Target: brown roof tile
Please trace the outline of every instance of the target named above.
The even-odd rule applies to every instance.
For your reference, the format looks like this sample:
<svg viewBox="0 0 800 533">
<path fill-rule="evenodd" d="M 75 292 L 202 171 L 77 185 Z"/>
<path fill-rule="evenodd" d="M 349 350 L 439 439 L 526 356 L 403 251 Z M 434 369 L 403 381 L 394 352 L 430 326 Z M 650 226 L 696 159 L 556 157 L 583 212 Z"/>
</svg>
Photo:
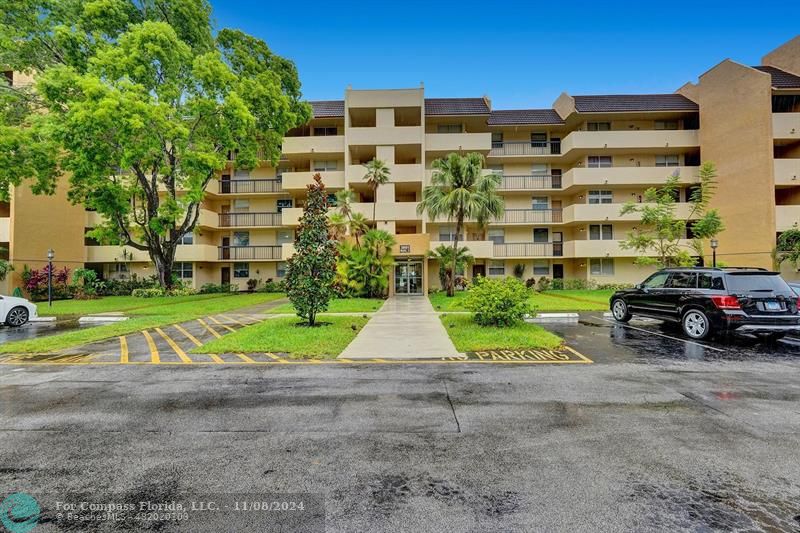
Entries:
<svg viewBox="0 0 800 533">
<path fill-rule="evenodd" d="M 488 121 L 488 125 L 516 125 L 539 124 L 556 125 L 565 124 L 562 118 L 552 109 L 525 109 L 521 110 L 492 110 Z"/>
<path fill-rule="evenodd" d="M 574 96 L 575 105 L 577 112 L 615 112 L 656 111 L 698 111 L 698 105 L 682 95 L 678 94 L 646 94 L 644 95 L 594 95 Z"/>
<path fill-rule="evenodd" d="M 755 66 L 753 68 L 771 75 L 772 81 L 772 85 L 774 88 L 781 89 L 787 88 L 788 89 L 800 88 L 800 77 L 771 66 Z"/>
<path fill-rule="evenodd" d="M 313 109 L 314 118 L 338 118 L 344 116 L 344 100 L 332 100 L 330 101 L 315 101 L 309 102 Z"/>
<path fill-rule="evenodd" d="M 482 98 L 425 98 L 425 115 L 482 115 L 489 114 L 490 110 L 486 101 Z"/>
</svg>

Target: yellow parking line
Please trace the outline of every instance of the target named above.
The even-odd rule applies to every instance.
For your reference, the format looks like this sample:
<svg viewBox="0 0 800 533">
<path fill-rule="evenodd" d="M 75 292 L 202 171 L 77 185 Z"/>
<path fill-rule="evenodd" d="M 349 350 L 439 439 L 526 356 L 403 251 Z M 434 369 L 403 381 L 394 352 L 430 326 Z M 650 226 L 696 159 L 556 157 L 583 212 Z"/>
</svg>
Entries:
<svg viewBox="0 0 800 533">
<path fill-rule="evenodd" d="M 143 330 L 142 333 L 146 340 L 150 351 L 151 357 L 151 363 L 158 364 L 161 362 L 158 350 L 153 339 L 147 330 Z"/>
<path fill-rule="evenodd" d="M 160 328 L 156 326 L 155 330 L 168 344 L 175 352 L 181 360 L 185 363 L 192 363 L 192 361 L 174 340 L 170 337 Z"/>
<path fill-rule="evenodd" d="M 209 326 L 205 321 L 201 319 L 197 319 L 197 321 L 207 329 L 211 334 L 217 338 L 221 338 L 223 336 Z"/>
<path fill-rule="evenodd" d="M 124 336 L 119 336 L 120 348 L 120 363 L 128 363 L 129 354 L 126 337 Z"/>
<path fill-rule="evenodd" d="M 231 321 L 243 327 L 247 326 L 249 324 L 246 324 L 230 316 L 226 315 L 220 315 L 221 317 Z"/>
<path fill-rule="evenodd" d="M 237 353 L 234 355 L 236 355 L 244 361 L 248 363 L 255 363 L 257 362 L 243 353 Z"/>
<path fill-rule="evenodd" d="M 565 345 L 564 348 L 574 354 L 585 362 L 589 363 L 593 363 L 593 361 L 585 356 L 574 349 L 570 347 Z"/>
<path fill-rule="evenodd" d="M 237 331 L 233 328 L 227 325 L 222 323 L 212 316 L 210 316 L 207 318 L 216 324 L 227 329 L 231 332 Z"/>
<path fill-rule="evenodd" d="M 181 326 L 178 324 L 174 324 L 174 327 L 193 343 L 197 346 L 201 346 L 202 344 L 201 342 L 185 329 Z"/>
<path fill-rule="evenodd" d="M 265 352 L 265 355 L 271 359 L 278 362 L 286 362 L 286 360 L 277 356 L 274 354 L 269 352 Z"/>
</svg>

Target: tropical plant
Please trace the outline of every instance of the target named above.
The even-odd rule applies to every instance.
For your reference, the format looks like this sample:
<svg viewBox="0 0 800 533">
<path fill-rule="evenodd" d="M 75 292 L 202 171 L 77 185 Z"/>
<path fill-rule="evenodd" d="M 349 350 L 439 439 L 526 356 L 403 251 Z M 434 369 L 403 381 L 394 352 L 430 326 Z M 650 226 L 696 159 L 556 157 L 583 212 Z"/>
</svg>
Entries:
<svg viewBox="0 0 800 533">
<path fill-rule="evenodd" d="M 446 289 L 454 279 L 453 274 L 453 266 L 455 263 L 455 272 L 457 276 L 464 271 L 467 265 L 472 263 L 474 259 L 470 253 L 467 247 L 461 247 L 456 250 L 449 246 L 441 244 L 435 250 L 427 252 L 428 257 L 437 261 L 439 265 L 439 278 L 442 289 Z M 453 254 L 456 253 L 455 261 L 453 261 Z"/>
<path fill-rule="evenodd" d="M 426 212 L 432 220 L 445 216 L 449 221 L 456 220 L 456 226 L 452 247 L 454 251 L 452 259 L 452 271 L 457 271 L 456 264 L 459 238 L 463 230 L 465 220 L 475 220 L 480 227 L 484 227 L 491 218 L 499 217 L 503 212 L 503 199 L 496 191 L 502 179 L 497 173 L 483 173 L 484 157 L 477 153 L 470 153 L 464 156 L 452 152 L 445 158 L 436 160 L 432 163 L 433 173 L 430 184 L 423 189 L 422 200 L 417 209 L 419 214 Z M 455 284 L 452 277 L 447 287 L 447 294 L 452 297 L 455 293 Z"/>
<path fill-rule="evenodd" d="M 369 229 L 369 224 L 367 218 L 361 213 L 354 212 L 351 216 L 349 223 L 349 232 L 354 238 L 358 246 L 360 246 L 360 239 Z"/>
<path fill-rule="evenodd" d="M 355 239 L 356 245 L 360 246 L 360 238 L 367 230 L 369 226 L 366 217 L 362 214 L 353 211 L 352 204 L 355 199 L 354 193 L 348 189 L 344 189 L 337 192 L 335 196 L 338 213 L 330 214 L 331 222 L 334 226 L 333 232 L 340 238 L 344 236 L 343 231 L 349 231 L 351 236 Z"/>
<path fill-rule="evenodd" d="M 530 292 L 522 281 L 512 276 L 500 279 L 488 278 L 478 278 L 468 292 L 463 305 L 473 313 L 473 320 L 479 324 L 487 326 L 511 326 L 522 321 L 526 314 L 530 314 L 533 310 L 529 303 Z"/>
<path fill-rule="evenodd" d="M 339 247 L 339 260 L 337 264 L 337 272 L 336 283 L 339 293 L 346 296 L 384 297 L 388 291 L 389 277 L 394 264 L 392 249 L 396 242 L 393 236 L 386 231 L 373 229 L 365 232 L 363 246 L 356 246 L 346 242 L 342 243 Z"/>
<path fill-rule="evenodd" d="M 347 232 L 349 221 L 345 217 L 345 216 L 338 212 L 334 212 L 329 215 L 330 234 L 332 239 L 339 241 L 343 239 Z"/>
<path fill-rule="evenodd" d="M 320 174 L 313 175 L 314 183 L 308 186 L 307 199 L 295 241 L 295 253 L 287 262 L 285 283 L 287 295 L 300 317 L 304 319 L 310 327 L 315 325 L 317 313 L 327 310 L 330 299 L 334 296 L 333 285 L 336 269 L 336 242 L 330 238 L 327 210 L 328 206 L 327 195 Z"/>
<path fill-rule="evenodd" d="M 636 214 L 641 218 L 636 227 L 619 245 L 624 249 L 631 249 L 637 253 L 636 264 L 645 265 L 656 265 L 661 267 L 682 266 L 693 266 L 696 262 L 691 252 L 703 256 L 703 241 L 714 237 L 725 229 L 717 209 L 709 209 L 710 201 L 716 188 L 716 171 L 713 162 L 704 162 L 700 169 L 698 185 L 693 188 L 689 199 L 690 209 L 687 218 L 679 218 L 676 214 L 677 203 L 680 195 L 680 175 L 678 171 L 669 176 L 663 186 L 646 189 L 644 196 L 644 203 L 627 202 L 622 208 L 621 215 Z M 691 247 L 684 246 L 680 241 L 684 239 L 689 221 L 694 238 Z"/>
<path fill-rule="evenodd" d="M 212 28 L 209 0 L 153 1 L 116 0 L 82 1 L 0 0 L 0 63 L 13 71 L 36 72 L 33 86 L 0 89 L 0 198 L 7 199 L 9 188 L 29 181 L 34 194 L 53 194 L 61 176 L 69 175 L 68 199 L 96 211 L 105 220 L 88 234 L 103 243 L 124 245 L 150 253 L 161 286 L 169 289 L 176 248 L 185 234 L 195 229 L 206 187 L 231 158 L 237 168 L 253 168 L 261 159 L 277 163 L 283 136 L 290 129 L 309 121 L 311 106 L 301 101 L 300 82 L 294 63 L 273 53 L 265 42 L 237 30 Z"/>
<path fill-rule="evenodd" d="M 97 290 L 95 285 L 97 282 L 97 273 L 95 270 L 84 268 L 76 268 L 72 274 L 73 289 L 75 298 L 80 299 L 86 299 L 96 296 Z"/>
<path fill-rule="evenodd" d="M 782 232 L 778 238 L 775 254 L 775 260 L 778 266 L 785 262 L 790 262 L 796 266 L 800 266 L 800 230 L 796 222 L 791 228 Z"/>
<path fill-rule="evenodd" d="M 382 161 L 377 159 L 373 159 L 365 165 L 366 173 L 363 178 L 373 190 L 373 221 L 377 224 L 376 215 L 377 197 L 377 193 L 379 186 L 387 183 L 390 178 L 390 170 L 386 164 Z"/>
<path fill-rule="evenodd" d="M 0 259 L 0 281 L 4 281 L 10 272 L 14 271 L 12 264 L 6 260 Z"/>
<path fill-rule="evenodd" d="M 513 273 L 516 278 L 521 279 L 523 278 L 526 267 L 524 263 L 518 263 L 514 265 L 513 269 Z"/>
</svg>

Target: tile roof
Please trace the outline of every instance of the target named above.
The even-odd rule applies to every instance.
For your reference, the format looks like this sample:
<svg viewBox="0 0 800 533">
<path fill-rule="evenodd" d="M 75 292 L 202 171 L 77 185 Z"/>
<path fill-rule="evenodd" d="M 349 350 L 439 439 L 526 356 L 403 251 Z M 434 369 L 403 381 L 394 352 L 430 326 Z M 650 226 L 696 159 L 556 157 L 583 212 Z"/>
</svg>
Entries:
<svg viewBox="0 0 800 533">
<path fill-rule="evenodd" d="M 552 109 L 525 109 L 521 110 L 495 110 L 491 111 L 488 121 L 488 125 L 516 125 L 539 124 L 564 124 L 563 119 Z"/>
<path fill-rule="evenodd" d="M 574 96 L 575 105 L 577 112 L 621 112 L 644 111 L 698 111 L 698 105 L 682 95 L 678 94 L 646 94 L 644 95 L 594 95 Z"/>
<path fill-rule="evenodd" d="M 787 88 L 789 89 L 800 88 L 800 77 L 771 66 L 754 66 L 753 68 L 771 75 L 772 79 L 772 86 L 778 89 Z"/>
<path fill-rule="evenodd" d="M 329 101 L 315 101 L 309 102 L 313 109 L 314 118 L 336 118 L 344 116 L 344 100 L 331 100 Z"/>
<path fill-rule="evenodd" d="M 489 114 L 490 110 L 485 98 L 425 98 L 425 115 L 462 115 Z"/>
</svg>

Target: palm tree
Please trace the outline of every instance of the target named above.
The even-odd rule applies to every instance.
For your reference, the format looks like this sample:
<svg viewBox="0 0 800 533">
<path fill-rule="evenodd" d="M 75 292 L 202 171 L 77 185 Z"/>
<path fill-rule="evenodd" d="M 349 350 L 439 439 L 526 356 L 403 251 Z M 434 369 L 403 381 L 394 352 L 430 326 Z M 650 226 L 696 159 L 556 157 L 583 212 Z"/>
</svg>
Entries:
<svg viewBox="0 0 800 533">
<path fill-rule="evenodd" d="M 359 237 L 367 230 L 368 226 L 366 218 L 361 214 L 353 211 L 352 204 L 355 199 L 354 193 L 348 189 L 344 189 L 336 192 L 336 203 L 338 210 L 338 217 L 332 216 L 331 220 L 334 224 L 338 221 L 344 222 L 346 218 L 346 224 L 351 234 L 355 239 L 357 246 L 360 246 Z"/>
<path fill-rule="evenodd" d="M 467 247 L 461 247 L 455 250 L 456 255 L 455 260 L 455 275 L 452 269 L 454 248 L 441 244 L 434 250 L 427 253 L 429 258 L 437 260 L 439 264 L 439 276 L 440 282 L 443 288 L 448 287 L 452 278 L 454 280 L 458 272 L 462 270 L 467 264 L 471 264 L 474 259 Z"/>
<path fill-rule="evenodd" d="M 359 237 L 367 232 L 369 225 L 368 221 L 364 215 L 360 213 L 354 212 L 351 216 L 349 222 L 349 229 L 350 233 L 355 239 L 357 247 L 360 247 Z"/>
<path fill-rule="evenodd" d="M 345 218 L 345 216 L 337 212 L 329 214 L 329 231 L 330 235 L 333 240 L 341 241 L 344 237 L 348 228 L 349 220 Z"/>
<path fill-rule="evenodd" d="M 376 213 L 377 195 L 377 191 L 379 186 L 387 183 L 390 178 L 390 171 L 387 165 L 382 160 L 374 159 L 364 165 L 367 171 L 363 178 L 370 186 L 373 191 L 373 221 L 375 221 L 377 227 Z"/>
<path fill-rule="evenodd" d="M 484 157 L 478 153 L 470 153 L 464 156 L 452 152 L 445 158 L 436 160 L 431 164 L 434 170 L 430 184 L 423 189 L 422 200 L 417 209 L 419 215 L 426 211 L 432 220 L 445 216 L 449 221 L 456 220 L 456 229 L 453 243 L 452 272 L 456 272 L 457 250 L 465 219 L 474 219 L 482 229 L 491 218 L 499 217 L 504 211 L 503 199 L 496 191 L 502 178 L 496 173 L 483 174 Z M 448 296 L 454 296 L 455 291 L 454 279 L 450 278 L 447 289 Z"/>
</svg>

